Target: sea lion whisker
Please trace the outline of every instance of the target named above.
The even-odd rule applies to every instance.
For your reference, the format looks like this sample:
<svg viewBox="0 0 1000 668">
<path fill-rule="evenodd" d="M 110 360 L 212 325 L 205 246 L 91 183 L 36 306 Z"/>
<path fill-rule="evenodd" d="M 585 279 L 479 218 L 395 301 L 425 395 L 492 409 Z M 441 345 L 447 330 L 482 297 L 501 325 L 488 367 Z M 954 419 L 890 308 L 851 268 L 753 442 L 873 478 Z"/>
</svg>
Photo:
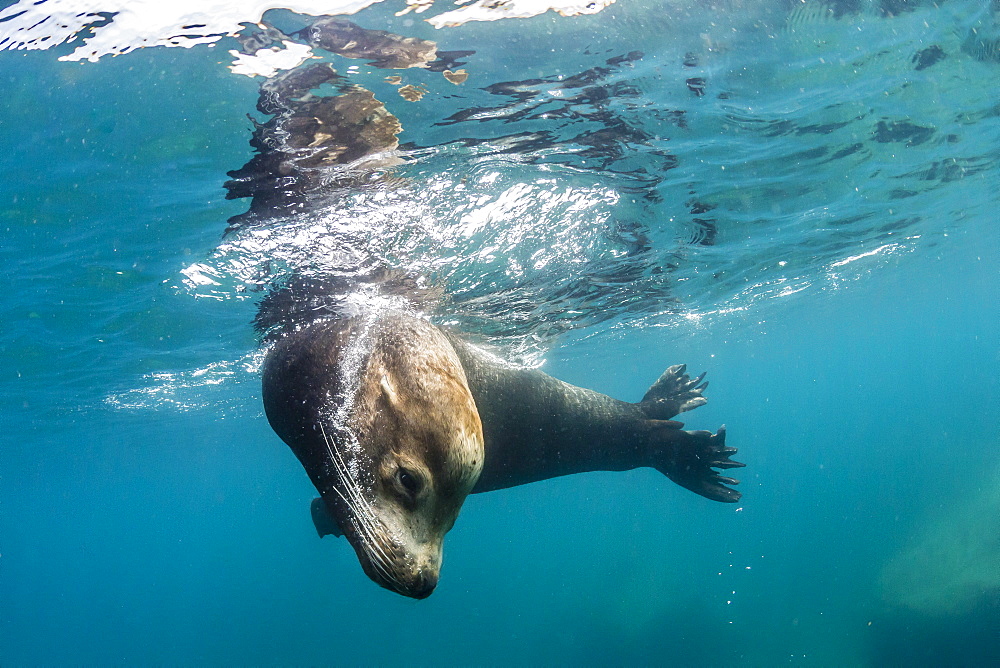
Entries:
<svg viewBox="0 0 1000 668">
<path fill-rule="evenodd" d="M 359 542 L 369 559 L 369 563 L 388 581 L 399 584 L 399 577 L 391 571 L 395 571 L 392 561 L 384 551 L 372 527 L 362 521 L 355 525 L 363 540 Z M 337 488 L 332 489 L 352 511 L 356 517 L 360 517 L 360 513 L 356 511 L 352 501 Z"/>
<path fill-rule="evenodd" d="M 348 503 L 347 498 L 345 501 L 357 519 L 368 529 L 371 534 L 375 534 L 373 525 L 377 520 L 377 516 L 373 509 L 371 504 L 361 493 L 359 483 L 350 470 L 340 453 L 334 450 L 322 424 L 319 425 L 332 463 L 353 502 Z"/>
<path fill-rule="evenodd" d="M 320 430 L 332 462 L 347 492 L 347 496 L 335 487 L 333 489 L 349 508 L 356 519 L 356 529 L 363 539 L 361 543 L 370 561 L 387 579 L 398 583 L 398 577 L 387 570 L 395 571 L 394 563 L 381 543 L 382 532 L 376 531 L 377 516 L 373 511 L 370 503 L 361 495 L 358 482 L 351 473 L 341 455 L 332 448 L 330 440 L 322 423 L 319 423 Z"/>
<path fill-rule="evenodd" d="M 358 527 L 358 531 L 363 534 L 360 543 L 372 567 L 382 575 L 386 581 L 401 585 L 395 562 L 385 551 L 380 541 L 380 537 L 369 527 Z"/>
<path fill-rule="evenodd" d="M 380 534 L 375 531 L 373 527 L 363 522 L 356 525 L 357 529 L 362 538 L 362 545 L 372 561 L 380 561 L 388 567 L 393 564 L 393 560 L 386 552 L 384 547 L 381 543 L 381 539 Z"/>
<path fill-rule="evenodd" d="M 344 503 L 351 511 L 352 513 L 356 514 L 356 510 L 351 500 L 343 494 L 340 490 L 333 486 L 332 490 Z"/>
<path fill-rule="evenodd" d="M 358 532 L 363 539 L 362 543 L 366 552 L 373 561 L 378 561 L 385 565 L 389 570 L 396 571 L 395 560 L 390 554 L 392 550 L 386 544 L 385 534 L 374 516 L 368 515 L 356 524 Z M 397 579 L 394 575 L 391 579 Z"/>
<path fill-rule="evenodd" d="M 368 561 L 371 565 L 373 569 L 383 576 L 385 580 L 399 585 L 399 580 L 391 561 L 387 561 L 382 555 L 374 553 L 368 541 L 362 541 L 362 547 L 368 557 Z"/>
<path fill-rule="evenodd" d="M 349 505 L 353 511 L 358 511 L 371 505 L 361 495 L 358 482 L 352 474 L 341 456 L 333 450 L 330 440 L 321 422 L 320 425 L 320 430 L 324 439 L 324 443 L 330 456 L 330 460 L 333 465 L 346 489 L 351 495 L 355 502 Z"/>
<path fill-rule="evenodd" d="M 344 503 L 352 513 L 356 515 L 362 512 L 362 509 L 358 507 L 357 500 L 350 495 L 350 491 L 348 488 L 348 493 L 346 496 L 341 490 L 336 487 L 332 487 L 333 490 Z M 338 476 L 342 479 L 342 474 Z M 337 474 L 340 474 L 339 469 Z"/>
<path fill-rule="evenodd" d="M 347 493 L 346 494 L 336 487 L 332 487 L 332 489 L 356 518 L 360 520 L 359 524 L 363 524 L 368 514 L 367 509 L 363 507 L 364 501 L 356 487 L 356 483 L 343 468 L 343 462 L 336 457 L 321 423 L 320 429 L 324 439 L 324 443 L 330 456 L 330 462 L 335 470 Z"/>
<path fill-rule="evenodd" d="M 360 495 L 359 491 L 351 485 L 351 481 L 339 467 L 334 465 L 346 491 L 342 491 L 336 487 L 331 488 L 344 503 L 356 519 L 355 525 L 357 529 L 368 542 L 374 539 L 375 531 L 373 525 L 373 515 L 369 505 Z"/>
</svg>

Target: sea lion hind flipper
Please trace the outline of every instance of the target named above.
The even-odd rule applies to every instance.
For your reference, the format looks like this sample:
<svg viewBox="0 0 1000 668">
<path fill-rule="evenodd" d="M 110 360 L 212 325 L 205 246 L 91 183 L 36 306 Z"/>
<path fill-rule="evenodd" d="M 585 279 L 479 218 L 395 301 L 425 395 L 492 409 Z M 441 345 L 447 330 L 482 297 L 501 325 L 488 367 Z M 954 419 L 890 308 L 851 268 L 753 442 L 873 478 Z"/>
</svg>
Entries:
<svg viewBox="0 0 1000 668">
<path fill-rule="evenodd" d="M 332 535 L 340 538 L 343 534 L 336 520 L 330 514 L 322 498 L 317 497 L 312 500 L 310 509 L 313 522 L 319 537 L 322 538 L 327 535 Z"/>
<path fill-rule="evenodd" d="M 655 467 L 678 484 L 702 496 L 716 501 L 734 503 L 740 500 L 742 494 L 728 486 L 738 484 L 738 480 L 720 474 L 714 469 L 726 469 L 742 467 L 746 465 L 729 459 L 738 449 L 725 445 L 726 430 L 723 425 L 714 435 L 709 431 L 684 431 L 674 427 L 674 423 L 666 422 L 658 426 L 661 431 L 661 440 L 666 447 L 662 448 L 662 461 Z"/>
<path fill-rule="evenodd" d="M 705 372 L 692 380 L 686 372 L 686 364 L 670 366 L 649 389 L 639 404 L 648 418 L 659 420 L 667 420 L 682 412 L 691 410 L 706 403 L 707 399 L 702 394 L 709 384 L 704 380 Z"/>
</svg>

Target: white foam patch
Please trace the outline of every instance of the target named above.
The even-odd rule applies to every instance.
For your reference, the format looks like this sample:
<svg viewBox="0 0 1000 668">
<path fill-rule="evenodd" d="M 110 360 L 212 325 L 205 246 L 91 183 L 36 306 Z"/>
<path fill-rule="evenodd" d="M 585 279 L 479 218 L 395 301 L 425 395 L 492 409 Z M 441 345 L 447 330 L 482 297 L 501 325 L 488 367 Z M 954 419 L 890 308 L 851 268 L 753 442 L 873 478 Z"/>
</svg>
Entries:
<svg viewBox="0 0 1000 668">
<path fill-rule="evenodd" d="M 258 24 L 269 9 L 285 8 L 298 13 L 317 16 L 324 15 L 352 14 L 382 0 L 286 0 L 282 2 L 249 2 L 244 0 L 93 0 L 21 0 L 0 12 L 0 49 L 47 49 L 72 40 L 83 30 L 89 27 L 93 29 L 93 35 L 85 39 L 83 44 L 61 60 L 73 61 L 88 60 L 93 62 L 106 55 L 119 55 L 147 46 L 189 47 L 213 43 L 228 35 L 234 35 L 243 29 L 243 23 Z M 110 15 L 111 19 L 107 25 L 95 25 L 106 21 Z"/>
<path fill-rule="evenodd" d="M 0 49 L 46 49 L 71 41 L 88 29 L 93 31 L 78 48 L 60 60 L 94 62 L 107 55 L 121 55 L 148 46 L 191 47 L 201 44 L 213 44 L 226 36 L 233 36 L 244 28 L 243 24 L 259 24 L 265 12 L 271 9 L 287 9 L 296 13 L 315 16 L 352 14 L 384 0 L 285 0 L 281 3 L 240 0 L 42 0 L 20 0 L 0 11 Z M 509 18 L 526 18 L 552 11 L 564 16 L 597 13 L 616 0 L 481 0 L 463 7 L 426 19 L 437 28 L 456 26 L 472 21 L 491 21 Z M 246 64 L 239 57 L 234 65 L 243 74 L 253 71 L 252 76 L 269 71 L 255 59 Z M 422 12 L 434 5 L 434 0 L 409 0 L 401 14 L 413 10 Z M 293 54 L 282 54 L 275 65 L 275 60 L 258 52 L 249 58 L 271 60 L 271 66 L 280 69 Z"/>
<path fill-rule="evenodd" d="M 598 13 L 615 2 L 614 0 L 479 0 L 478 1 L 455 10 L 440 14 L 426 20 L 437 28 L 459 26 L 472 21 L 492 21 L 511 18 L 530 18 L 553 10 L 562 16 L 572 16 Z"/>
<path fill-rule="evenodd" d="M 315 57 L 311 47 L 289 41 L 282 41 L 283 48 L 274 47 L 261 49 L 250 55 L 231 50 L 229 52 L 235 59 L 233 65 L 229 67 L 234 73 L 252 77 L 254 76 L 271 77 L 280 71 L 295 68 L 310 58 Z"/>
</svg>

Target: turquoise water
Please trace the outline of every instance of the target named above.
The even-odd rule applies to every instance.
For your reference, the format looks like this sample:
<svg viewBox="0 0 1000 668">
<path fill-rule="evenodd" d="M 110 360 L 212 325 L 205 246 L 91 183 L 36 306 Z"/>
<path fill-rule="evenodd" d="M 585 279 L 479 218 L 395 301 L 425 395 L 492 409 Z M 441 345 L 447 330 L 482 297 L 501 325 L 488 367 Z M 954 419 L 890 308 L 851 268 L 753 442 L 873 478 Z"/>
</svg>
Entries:
<svg viewBox="0 0 1000 668">
<path fill-rule="evenodd" d="M 345 195 L 332 206 L 339 228 L 319 215 L 271 221 L 223 236 L 227 219 L 247 210 L 246 200 L 225 200 L 226 173 L 247 162 L 258 81 L 229 72 L 231 41 L 188 49 L 145 49 L 95 63 L 60 63 L 55 52 L 0 51 L 2 265 L 10 278 L 0 301 L 4 332 L 0 340 L 0 662 L 7 664 L 230 664 L 984 665 L 1000 661 L 1000 467 L 996 460 L 1000 397 L 1000 236 L 996 224 L 1000 124 L 996 19 L 986 4 L 964 0 L 885 16 L 870 9 L 833 18 L 779 6 L 618 3 L 597 16 L 538 18 L 437 30 L 376 7 L 354 17 L 358 24 L 435 39 L 443 50 L 472 50 L 461 87 L 423 69 L 402 74 L 429 92 L 417 103 L 402 101 L 384 71 L 342 59 L 333 64 L 373 90 L 405 127 L 395 190 Z M 432 275 L 452 292 L 451 310 L 438 318 L 566 381 L 635 402 L 670 363 L 709 373 L 708 405 L 684 416 L 690 429 L 726 425 L 744 468 L 739 505 L 715 504 L 682 489 L 652 470 L 581 475 L 470 497 L 446 543 L 441 584 L 427 601 L 405 600 L 370 583 L 345 540 L 315 538 L 308 507 L 315 491 L 292 454 L 269 429 L 260 406 L 258 342 L 250 325 L 261 286 L 343 248 Z M 606 62 L 639 50 L 641 59 Z"/>
</svg>

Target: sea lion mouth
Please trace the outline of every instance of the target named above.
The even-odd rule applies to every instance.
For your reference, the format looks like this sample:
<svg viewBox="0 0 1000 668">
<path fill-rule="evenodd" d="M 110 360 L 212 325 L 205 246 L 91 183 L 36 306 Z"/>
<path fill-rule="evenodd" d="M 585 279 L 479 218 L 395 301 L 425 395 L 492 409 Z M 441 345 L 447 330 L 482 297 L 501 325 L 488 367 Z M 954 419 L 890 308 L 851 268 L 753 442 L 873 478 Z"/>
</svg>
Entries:
<svg viewBox="0 0 1000 668">
<path fill-rule="evenodd" d="M 436 588 L 438 581 L 438 573 L 420 573 L 417 578 L 412 587 L 406 591 L 397 592 L 416 599 L 423 599 L 428 597 Z"/>
<path fill-rule="evenodd" d="M 437 586 L 439 577 L 437 573 L 427 572 L 420 572 L 411 580 L 407 582 L 403 582 L 397 579 L 389 581 L 382 580 L 381 577 L 374 577 L 365 569 L 371 579 L 382 587 L 401 595 L 420 600 L 428 597 L 433 593 Z"/>
<path fill-rule="evenodd" d="M 388 545 L 386 540 L 380 540 L 374 545 L 366 542 L 364 538 L 352 531 L 349 537 L 364 571 L 372 581 L 384 588 L 407 597 L 418 599 L 427 598 L 436 588 L 439 578 L 439 570 L 429 566 L 415 566 L 415 559 L 398 544 Z"/>
</svg>

